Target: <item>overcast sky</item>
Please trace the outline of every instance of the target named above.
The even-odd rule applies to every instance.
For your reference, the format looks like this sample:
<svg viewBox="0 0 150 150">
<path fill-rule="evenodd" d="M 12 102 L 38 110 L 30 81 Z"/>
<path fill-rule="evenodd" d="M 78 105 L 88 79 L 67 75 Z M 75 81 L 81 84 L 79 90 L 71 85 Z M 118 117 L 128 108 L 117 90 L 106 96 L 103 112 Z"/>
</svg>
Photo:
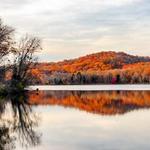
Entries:
<svg viewBox="0 0 150 150">
<path fill-rule="evenodd" d="M 148 0 L 0 0 L 0 16 L 6 24 L 10 25 L 15 27 L 17 36 L 23 35 L 27 33 L 37 36 L 41 38 L 43 42 L 43 50 L 40 55 L 40 59 L 46 61 L 54 61 L 76 57 L 95 52 L 112 50 L 119 51 L 124 51 L 131 54 L 140 55 L 146 55 L 150 56 L 150 1 Z"/>
</svg>

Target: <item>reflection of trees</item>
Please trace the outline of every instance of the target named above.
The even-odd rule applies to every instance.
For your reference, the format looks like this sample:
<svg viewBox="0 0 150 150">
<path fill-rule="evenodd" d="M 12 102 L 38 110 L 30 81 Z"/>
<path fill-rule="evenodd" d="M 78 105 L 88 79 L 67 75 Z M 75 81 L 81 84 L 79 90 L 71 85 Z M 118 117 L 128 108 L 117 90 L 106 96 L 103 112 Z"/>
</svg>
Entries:
<svg viewBox="0 0 150 150">
<path fill-rule="evenodd" d="M 108 115 L 123 114 L 127 112 L 132 111 L 136 109 L 146 108 L 150 108 L 150 92 L 148 91 L 92 91 L 44 91 L 40 91 L 38 95 L 34 92 L 30 92 L 29 97 L 30 104 L 43 105 L 60 105 L 66 107 L 71 107 L 86 111 L 91 113 L 95 113 L 99 114 Z"/>
<path fill-rule="evenodd" d="M 1 116 L 5 110 L 5 108 L 6 104 L 5 106 L 6 103 L 3 98 L 0 98 L 0 119 L 1 117 Z"/>
<path fill-rule="evenodd" d="M 33 114 L 31 106 L 29 105 L 26 97 L 24 96 L 26 95 L 21 95 L 18 97 L 19 96 L 14 96 L 11 100 L 13 110 L 14 124 L 14 131 L 18 133 L 20 141 L 22 141 L 22 144 L 25 144 L 26 141 L 26 144 L 35 146 L 36 145 L 40 142 L 39 135 L 37 135 L 33 128 L 34 127 L 38 125 L 37 119 L 38 120 L 37 116 L 34 114 Z"/>
<path fill-rule="evenodd" d="M 6 105 L 10 105 L 12 109 L 12 117 L 4 120 L 0 119 L 0 123 L 4 125 L 0 126 L 0 150 L 7 149 L 7 150 L 12 149 L 12 145 L 14 148 L 14 144 L 12 144 L 15 139 L 16 138 L 11 138 L 11 134 L 15 134 L 13 135 L 19 138 L 19 140 L 23 146 L 35 146 L 39 144 L 40 142 L 40 135 L 35 132 L 34 128 L 38 126 L 38 116 L 33 112 L 31 107 L 28 103 L 27 96 L 23 93 L 19 94 L 14 94 L 8 97 L 7 99 L 7 103 L 0 104 L 0 107 L 6 108 Z M 4 108 L 0 116 L 3 117 Z M 11 145 L 11 147 L 9 146 L 8 148 L 8 145 Z M 4 110 L 7 111 L 7 110 L 8 109 Z M 5 122 L 10 122 L 8 123 Z M 6 100 L 5 101 L 6 103 Z"/>
<path fill-rule="evenodd" d="M 6 101 L 2 96 L 0 99 L 0 150 L 7 150 L 11 149 L 11 150 L 15 148 L 14 142 L 15 138 L 15 136 L 14 138 L 11 134 L 11 121 L 7 119 L 4 119 L 3 116 L 5 112 L 7 102 Z"/>
<path fill-rule="evenodd" d="M 10 149 L 11 150 L 15 148 L 14 143 L 15 138 L 12 136 L 10 136 L 10 130 L 9 126 L 5 125 L 7 124 L 3 124 L 1 125 L 0 126 L 0 150 L 9 150 Z"/>
</svg>

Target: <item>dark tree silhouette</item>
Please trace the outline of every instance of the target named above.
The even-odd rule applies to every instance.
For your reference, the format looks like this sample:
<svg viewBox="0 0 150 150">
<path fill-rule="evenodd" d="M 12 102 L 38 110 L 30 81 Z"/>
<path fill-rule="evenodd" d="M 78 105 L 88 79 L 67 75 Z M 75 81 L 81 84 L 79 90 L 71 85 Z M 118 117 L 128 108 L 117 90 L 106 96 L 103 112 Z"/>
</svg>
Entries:
<svg viewBox="0 0 150 150">
<path fill-rule="evenodd" d="M 32 68 L 35 67 L 37 61 L 37 57 L 35 57 L 35 52 L 37 52 L 40 48 L 41 50 L 40 44 L 40 40 L 38 38 L 26 36 L 27 37 L 22 38 L 21 42 L 19 44 L 16 48 L 15 57 L 12 74 L 12 79 L 11 86 L 14 88 L 19 86 L 19 88 L 24 88 L 33 78 L 31 71 Z M 22 86 L 24 87 L 21 87 Z"/>
<path fill-rule="evenodd" d="M 4 59 L 2 59 L 11 52 L 13 52 L 14 49 L 13 46 L 14 43 L 12 37 L 14 30 L 14 29 L 4 24 L 0 18 L 0 82 L 4 82 L 4 78 L 6 69 L 6 66 L 4 66 Z"/>
<path fill-rule="evenodd" d="M 14 29 L 4 24 L 3 23 L 1 19 L 0 20 L 0 60 L 5 56 L 8 54 L 13 50 L 12 45 L 13 44 L 12 35 L 14 31 Z"/>
</svg>

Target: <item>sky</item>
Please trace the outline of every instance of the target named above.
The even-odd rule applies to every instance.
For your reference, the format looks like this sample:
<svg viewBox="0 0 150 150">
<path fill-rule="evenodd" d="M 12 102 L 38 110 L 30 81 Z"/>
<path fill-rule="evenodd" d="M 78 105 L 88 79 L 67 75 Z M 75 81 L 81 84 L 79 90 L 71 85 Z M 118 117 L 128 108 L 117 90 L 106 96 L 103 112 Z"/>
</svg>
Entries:
<svg viewBox="0 0 150 150">
<path fill-rule="evenodd" d="M 122 51 L 126 52 L 130 54 L 146 56 L 150 56 L 150 51 L 149 47 L 150 39 L 150 0 L 0 0 L 0 16 L 3 20 L 4 23 L 13 27 L 17 30 L 15 33 L 16 37 L 21 37 L 27 33 L 31 35 L 39 37 L 42 41 L 42 45 L 43 49 L 38 55 L 41 61 L 55 61 L 67 59 L 74 58 L 88 54 L 103 51 Z"/>
</svg>

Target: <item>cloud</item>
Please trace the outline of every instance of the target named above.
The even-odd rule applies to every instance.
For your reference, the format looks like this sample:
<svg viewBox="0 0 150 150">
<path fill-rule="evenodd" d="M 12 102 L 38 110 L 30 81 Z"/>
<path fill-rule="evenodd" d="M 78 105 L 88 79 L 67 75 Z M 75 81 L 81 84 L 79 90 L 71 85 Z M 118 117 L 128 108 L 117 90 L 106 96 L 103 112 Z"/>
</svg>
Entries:
<svg viewBox="0 0 150 150">
<path fill-rule="evenodd" d="M 16 0 L 13 1 L 9 0 L 0 0 L 0 13 L 3 18 L 5 22 L 13 26 L 17 29 L 17 34 L 24 34 L 27 32 L 31 34 L 39 36 L 43 39 L 43 46 L 45 49 L 43 53 L 42 60 L 45 53 L 57 55 L 57 59 L 61 59 L 71 57 L 75 57 L 78 55 L 86 54 L 90 52 L 94 52 L 101 49 L 106 50 L 110 49 L 113 50 L 124 50 L 127 52 L 141 54 L 140 48 L 145 55 L 150 55 L 148 43 L 150 39 L 150 5 L 148 0 L 104 0 L 75 0 L 77 1 L 69 0 L 35 0 L 37 1 L 29 0 L 22 0 L 24 1 Z"/>
</svg>

